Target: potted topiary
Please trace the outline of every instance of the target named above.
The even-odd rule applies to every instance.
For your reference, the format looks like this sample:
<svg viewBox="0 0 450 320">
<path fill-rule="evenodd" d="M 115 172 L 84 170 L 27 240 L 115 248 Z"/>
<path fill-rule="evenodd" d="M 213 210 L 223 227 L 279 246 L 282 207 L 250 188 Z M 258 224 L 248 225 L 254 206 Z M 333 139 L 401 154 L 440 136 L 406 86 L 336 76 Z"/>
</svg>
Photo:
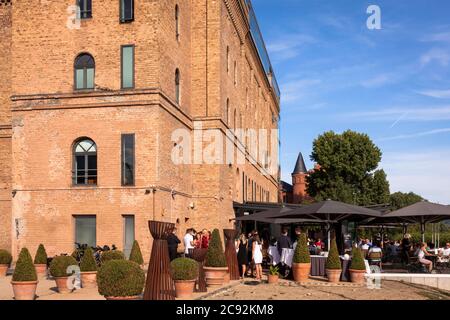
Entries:
<svg viewBox="0 0 450 320">
<path fill-rule="evenodd" d="M 342 270 L 341 263 L 337 247 L 336 240 L 334 237 L 331 242 L 330 250 L 329 251 L 325 266 L 328 279 L 328 281 L 334 283 L 338 283 L 340 280 Z"/>
<path fill-rule="evenodd" d="M 20 253 L 13 275 L 11 283 L 13 288 L 14 296 L 15 300 L 34 300 L 36 295 L 36 291 L 38 282 L 36 270 L 31 256 L 27 248 L 23 248 Z"/>
<path fill-rule="evenodd" d="M 206 258 L 205 265 L 204 269 L 207 286 L 212 287 L 222 286 L 224 282 L 225 275 L 228 271 L 225 254 L 224 253 L 219 231 L 218 229 L 215 229 L 212 234 L 207 253 Z"/>
<path fill-rule="evenodd" d="M 302 233 L 298 238 L 297 245 L 294 254 L 292 266 L 292 270 L 295 282 L 303 282 L 308 280 L 310 272 L 311 266 L 309 250 L 307 244 L 306 234 Z"/>
<path fill-rule="evenodd" d="M 101 257 L 101 262 L 102 264 L 112 260 L 125 260 L 125 257 L 123 252 L 118 250 L 109 250 L 111 251 L 106 251 L 102 252 Z"/>
<path fill-rule="evenodd" d="M 186 258 L 179 258 L 172 261 L 170 266 L 171 266 L 172 279 L 173 279 L 175 283 L 176 295 L 177 298 L 184 299 L 190 298 L 194 290 L 195 282 L 198 277 L 199 273 L 199 269 L 198 262 L 192 259 Z"/>
<path fill-rule="evenodd" d="M 143 291 L 145 283 L 145 274 L 138 264 L 134 262 L 125 260 L 111 260 L 101 265 L 97 275 L 98 289 L 99 293 L 104 296 L 108 300 L 139 300 Z"/>
<path fill-rule="evenodd" d="M 144 262 L 140 248 L 138 241 L 135 240 L 133 244 L 129 259 L 129 260 L 137 263 L 137 264 L 141 266 L 145 263 Z"/>
<path fill-rule="evenodd" d="M 270 284 L 275 284 L 278 282 L 280 273 L 279 272 L 279 268 L 276 266 L 271 265 L 269 269 L 268 282 Z"/>
<path fill-rule="evenodd" d="M 55 280 L 57 288 L 59 293 L 70 293 L 72 290 L 72 288 L 69 288 L 68 283 L 69 276 L 70 276 L 74 273 L 71 273 L 69 267 L 78 266 L 77 260 L 71 256 L 57 256 L 53 258 L 53 259 L 50 265 L 50 274 Z"/>
<path fill-rule="evenodd" d="M 0 277 L 5 277 L 12 261 L 12 256 L 8 251 L 4 250 L 0 250 Z"/>
<path fill-rule="evenodd" d="M 82 288 L 95 288 L 97 285 L 97 265 L 95 261 L 93 252 L 91 248 L 87 248 L 84 252 L 84 254 L 81 260 L 80 267 Z"/>
<path fill-rule="evenodd" d="M 45 248 L 42 243 L 40 244 L 37 250 L 34 260 L 34 265 L 36 269 L 38 276 L 46 276 L 47 274 L 47 254 Z"/>
<path fill-rule="evenodd" d="M 351 282 L 360 284 L 365 282 L 365 277 L 364 277 L 366 270 L 366 268 L 363 254 L 360 248 L 353 248 L 352 251 L 352 258 L 349 271 L 350 271 L 350 276 Z"/>
</svg>

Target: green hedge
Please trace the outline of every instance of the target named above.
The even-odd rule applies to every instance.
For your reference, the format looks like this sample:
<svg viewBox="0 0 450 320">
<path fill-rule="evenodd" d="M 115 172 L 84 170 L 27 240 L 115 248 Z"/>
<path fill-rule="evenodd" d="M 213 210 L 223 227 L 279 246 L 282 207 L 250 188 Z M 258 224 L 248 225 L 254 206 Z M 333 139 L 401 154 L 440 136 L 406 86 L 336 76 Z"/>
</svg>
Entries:
<svg viewBox="0 0 450 320">
<path fill-rule="evenodd" d="M 337 247 L 336 240 L 334 237 L 331 242 L 329 253 L 326 262 L 326 269 L 335 270 L 341 270 L 342 268 L 338 250 Z"/>
<path fill-rule="evenodd" d="M 45 248 L 43 244 L 40 244 L 35 255 L 34 262 L 34 264 L 43 264 L 47 265 L 47 254 Z"/>
<path fill-rule="evenodd" d="M 296 248 L 294 253 L 293 262 L 294 263 L 311 263 L 309 250 L 308 248 L 306 235 L 307 234 L 303 233 L 299 235 Z"/>
<path fill-rule="evenodd" d="M 172 261 L 170 265 L 171 267 L 171 271 L 173 280 L 193 280 L 197 279 L 199 270 L 198 264 L 195 260 L 187 258 L 179 258 Z"/>
<path fill-rule="evenodd" d="M 33 281 L 37 281 L 37 275 L 33 261 L 31 256 L 27 248 L 23 248 L 21 251 L 13 274 L 12 281 L 23 282 Z"/>
<path fill-rule="evenodd" d="M 218 267 L 223 268 L 227 267 L 226 259 L 223 248 L 221 237 L 218 229 L 214 229 L 209 245 L 206 257 L 205 267 Z"/>
<path fill-rule="evenodd" d="M 71 256 L 58 256 L 54 257 L 50 265 L 50 272 L 51 276 L 56 277 L 67 277 L 71 275 L 67 272 L 68 267 L 73 266 L 78 266 L 76 259 Z"/>
<path fill-rule="evenodd" d="M 135 240 L 133 244 L 129 259 L 131 261 L 135 262 L 139 265 L 143 265 L 144 261 L 142 255 L 138 241 Z"/>
<path fill-rule="evenodd" d="M 106 297 L 121 297 L 136 296 L 142 294 L 145 283 L 145 274 L 138 264 L 134 262 L 125 260 L 112 260 L 103 264 L 99 270 L 97 276 L 98 290 L 100 294 Z"/>
<path fill-rule="evenodd" d="M 4 250 L 0 250 L 0 264 L 7 265 L 9 266 L 11 264 L 12 260 L 12 256 L 9 251 Z"/>
<path fill-rule="evenodd" d="M 355 246 L 352 250 L 352 258 L 350 266 L 350 269 L 357 270 L 366 270 L 363 253 L 361 249 L 359 248 L 355 248 Z"/>
<path fill-rule="evenodd" d="M 123 252 L 118 250 L 109 250 L 111 251 L 106 251 L 101 254 L 101 262 L 104 263 L 114 260 L 125 260 L 125 257 Z"/>
<path fill-rule="evenodd" d="M 94 258 L 94 254 L 91 248 L 87 248 L 85 251 L 80 263 L 80 271 L 83 272 L 93 272 L 97 271 L 97 266 L 96 262 Z"/>
</svg>

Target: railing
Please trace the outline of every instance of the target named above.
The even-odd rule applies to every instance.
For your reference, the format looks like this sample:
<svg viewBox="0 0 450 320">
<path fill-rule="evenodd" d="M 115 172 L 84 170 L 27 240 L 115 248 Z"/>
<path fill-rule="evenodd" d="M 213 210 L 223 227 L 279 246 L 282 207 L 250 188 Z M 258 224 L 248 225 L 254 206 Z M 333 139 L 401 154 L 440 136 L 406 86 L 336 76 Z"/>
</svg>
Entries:
<svg viewBox="0 0 450 320">
<path fill-rule="evenodd" d="M 249 17 L 250 33 L 257 50 L 259 56 L 267 77 L 276 96 L 279 103 L 281 93 L 271 63 L 265 44 L 264 40 L 257 21 L 256 15 L 253 9 L 251 4 L 251 0 L 245 0 L 247 6 L 249 11 Z"/>
</svg>

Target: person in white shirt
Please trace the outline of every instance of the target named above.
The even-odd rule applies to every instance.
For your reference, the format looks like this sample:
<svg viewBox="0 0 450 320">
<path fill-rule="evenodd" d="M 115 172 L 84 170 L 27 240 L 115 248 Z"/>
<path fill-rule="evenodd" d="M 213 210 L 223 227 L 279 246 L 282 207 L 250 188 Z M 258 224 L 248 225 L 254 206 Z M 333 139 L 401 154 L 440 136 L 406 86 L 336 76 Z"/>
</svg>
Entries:
<svg viewBox="0 0 450 320">
<path fill-rule="evenodd" d="M 446 243 L 446 244 L 445 248 L 439 250 L 438 257 L 438 262 L 442 263 L 446 263 L 450 262 L 450 243 Z"/>
<path fill-rule="evenodd" d="M 189 249 L 194 249 L 194 233 L 193 229 L 188 229 L 186 232 L 186 234 L 183 239 L 185 250 L 184 252 L 186 256 L 189 256 Z"/>
<path fill-rule="evenodd" d="M 446 243 L 446 247 L 443 249 L 442 254 L 444 256 L 449 257 L 450 255 L 450 243 Z"/>
<path fill-rule="evenodd" d="M 425 256 L 429 256 L 430 255 L 427 251 L 427 245 L 425 242 L 421 244 L 421 245 L 417 252 L 417 256 L 419 260 L 420 263 L 427 267 L 430 273 L 432 272 L 433 266 L 432 261 L 425 259 Z"/>
</svg>

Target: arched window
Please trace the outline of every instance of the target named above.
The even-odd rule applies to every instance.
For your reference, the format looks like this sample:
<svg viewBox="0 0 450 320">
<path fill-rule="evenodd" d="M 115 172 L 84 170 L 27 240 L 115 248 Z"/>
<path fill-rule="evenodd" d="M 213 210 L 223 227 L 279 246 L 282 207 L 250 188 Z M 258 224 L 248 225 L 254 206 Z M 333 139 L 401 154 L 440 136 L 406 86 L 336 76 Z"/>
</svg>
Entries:
<svg viewBox="0 0 450 320">
<path fill-rule="evenodd" d="M 181 93 L 180 84 L 180 73 L 179 69 L 176 69 L 175 76 L 175 97 L 177 104 L 180 104 Z"/>
<path fill-rule="evenodd" d="M 234 65 L 234 84 L 236 87 L 237 83 L 237 63 L 235 60 Z"/>
<path fill-rule="evenodd" d="M 230 125 L 230 103 L 228 98 L 227 97 L 226 106 L 226 122 L 229 127 Z"/>
<path fill-rule="evenodd" d="M 180 16 L 179 7 L 177 4 L 175 7 L 175 24 L 176 36 L 176 40 L 179 41 L 180 39 Z"/>
<path fill-rule="evenodd" d="M 237 127 L 237 112 L 235 108 L 234 113 L 234 129 L 238 128 Z"/>
<path fill-rule="evenodd" d="M 95 62 L 93 58 L 90 54 L 81 54 L 76 58 L 75 63 L 75 87 L 77 90 L 88 89 L 94 89 L 95 67 Z"/>
<path fill-rule="evenodd" d="M 79 140 L 74 144 L 73 151 L 73 185 L 97 185 L 97 148 L 95 142 L 88 138 L 84 138 Z"/>
<path fill-rule="evenodd" d="M 229 46 L 227 46 L 226 53 L 226 63 L 227 73 L 229 73 L 230 69 L 230 51 Z"/>
</svg>

